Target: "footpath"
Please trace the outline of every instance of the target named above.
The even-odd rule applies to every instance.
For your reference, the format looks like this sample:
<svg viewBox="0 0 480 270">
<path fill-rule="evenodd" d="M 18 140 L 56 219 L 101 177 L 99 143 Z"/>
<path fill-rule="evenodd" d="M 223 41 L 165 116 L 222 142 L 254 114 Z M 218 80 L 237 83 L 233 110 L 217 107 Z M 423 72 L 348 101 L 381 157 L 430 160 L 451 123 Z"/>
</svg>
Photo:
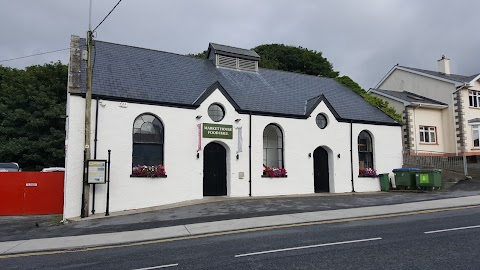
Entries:
<svg viewBox="0 0 480 270">
<path fill-rule="evenodd" d="M 314 222 L 321 222 L 355 218 L 377 216 L 449 208 L 480 205 L 480 182 L 464 180 L 446 191 L 420 193 L 406 192 L 351 193 L 342 195 L 334 194 L 255 198 L 223 198 L 209 199 L 157 208 L 115 213 L 110 217 L 95 215 L 85 219 L 78 219 L 62 225 L 52 224 L 52 216 L 8 217 L 0 217 L 0 255 L 57 250 L 66 250 L 172 238 L 184 237 L 249 229 Z"/>
</svg>

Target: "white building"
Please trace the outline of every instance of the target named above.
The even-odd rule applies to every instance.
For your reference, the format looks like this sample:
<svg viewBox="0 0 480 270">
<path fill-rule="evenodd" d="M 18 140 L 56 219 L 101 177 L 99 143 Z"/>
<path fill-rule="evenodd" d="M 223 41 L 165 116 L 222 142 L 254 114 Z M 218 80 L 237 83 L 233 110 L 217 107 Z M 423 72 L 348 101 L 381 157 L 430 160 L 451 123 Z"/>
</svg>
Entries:
<svg viewBox="0 0 480 270">
<path fill-rule="evenodd" d="M 206 196 L 229 196 L 234 197 L 300 194 L 319 192 L 334 193 L 376 191 L 380 190 L 378 177 L 363 177 L 358 174 L 368 168 L 384 173 L 402 166 L 401 126 L 381 111 L 367 103 L 363 98 L 329 78 L 258 68 L 259 56 L 253 51 L 210 43 L 207 60 L 147 49 L 95 41 L 95 64 L 93 73 L 92 140 L 88 143 L 97 159 L 107 159 L 107 151 L 111 148 L 110 212 L 149 207 L 202 198 Z M 72 35 L 67 108 L 67 134 L 64 219 L 80 216 L 82 195 L 83 164 L 85 113 L 85 63 L 80 58 L 85 41 Z M 164 165 L 167 175 L 159 177 L 139 177 L 135 168 L 141 165 Z M 97 184 L 95 194 L 95 208 L 98 213 L 104 212 L 106 203 L 106 186 Z M 275 177 L 264 175 L 264 166 L 287 169 L 286 178 L 277 171 Z M 89 193 L 92 207 L 93 192 Z"/>
</svg>

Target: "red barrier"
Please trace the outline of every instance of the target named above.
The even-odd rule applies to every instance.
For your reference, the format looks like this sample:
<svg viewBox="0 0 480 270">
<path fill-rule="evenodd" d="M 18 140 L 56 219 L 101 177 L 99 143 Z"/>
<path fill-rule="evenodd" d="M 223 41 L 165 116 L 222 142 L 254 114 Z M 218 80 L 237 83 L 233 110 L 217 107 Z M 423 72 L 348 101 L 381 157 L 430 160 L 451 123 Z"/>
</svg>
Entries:
<svg viewBox="0 0 480 270">
<path fill-rule="evenodd" d="M 54 214 L 63 214 L 64 184 L 64 172 L 0 172 L 0 215 L 21 215 Z"/>
</svg>

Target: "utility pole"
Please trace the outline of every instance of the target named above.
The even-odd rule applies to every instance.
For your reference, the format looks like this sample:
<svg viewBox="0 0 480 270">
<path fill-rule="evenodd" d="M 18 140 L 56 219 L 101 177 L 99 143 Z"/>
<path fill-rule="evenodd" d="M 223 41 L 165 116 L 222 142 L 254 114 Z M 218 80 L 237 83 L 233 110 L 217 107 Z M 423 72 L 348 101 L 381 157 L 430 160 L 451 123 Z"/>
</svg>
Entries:
<svg viewBox="0 0 480 270">
<path fill-rule="evenodd" d="M 87 54 L 86 77 L 86 93 L 85 97 L 86 101 L 85 112 L 85 146 L 86 154 L 85 156 L 87 160 L 91 158 L 90 144 L 91 140 L 91 113 L 92 91 L 92 59 L 93 37 L 93 33 L 91 29 L 91 19 L 92 1 L 90 0 L 89 23 L 89 29 L 87 32 Z M 81 212 L 81 217 L 88 217 L 89 213 L 89 202 L 90 186 L 87 181 L 84 180 L 83 185 L 83 197 Z"/>
</svg>

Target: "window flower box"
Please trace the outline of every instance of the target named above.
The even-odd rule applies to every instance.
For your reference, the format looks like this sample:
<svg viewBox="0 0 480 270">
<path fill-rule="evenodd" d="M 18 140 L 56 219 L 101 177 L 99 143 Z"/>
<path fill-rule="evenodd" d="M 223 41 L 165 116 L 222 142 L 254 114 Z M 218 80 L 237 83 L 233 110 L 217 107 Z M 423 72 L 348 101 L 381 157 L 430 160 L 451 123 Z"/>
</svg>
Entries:
<svg viewBox="0 0 480 270">
<path fill-rule="evenodd" d="M 359 177 L 369 177 L 373 178 L 378 177 L 377 171 L 371 168 L 364 168 L 359 170 Z"/>
<path fill-rule="evenodd" d="M 263 174 L 262 177 L 277 178 L 283 177 L 287 177 L 287 172 L 285 168 L 278 168 L 273 166 L 271 167 L 264 166 Z"/>
<path fill-rule="evenodd" d="M 131 177 L 156 177 L 163 178 L 167 177 L 165 169 L 166 168 L 162 165 L 154 165 L 150 166 L 144 165 L 137 165 L 132 168 L 132 173 Z"/>
</svg>

